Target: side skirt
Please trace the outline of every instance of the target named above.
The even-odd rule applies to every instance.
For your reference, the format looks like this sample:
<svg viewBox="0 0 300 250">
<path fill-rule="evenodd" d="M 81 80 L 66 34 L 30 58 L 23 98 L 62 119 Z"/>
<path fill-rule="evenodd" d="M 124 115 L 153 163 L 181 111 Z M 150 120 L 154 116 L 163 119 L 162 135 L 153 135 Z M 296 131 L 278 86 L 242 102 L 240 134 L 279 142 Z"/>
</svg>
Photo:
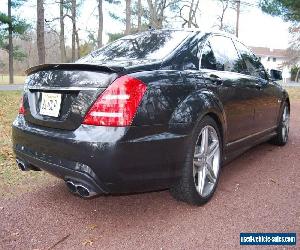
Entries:
<svg viewBox="0 0 300 250">
<path fill-rule="evenodd" d="M 229 143 L 225 145 L 224 153 L 223 164 L 224 165 L 228 163 L 246 151 L 253 147 L 269 140 L 275 136 L 276 136 L 277 132 L 276 131 L 277 127 L 273 127 L 254 134 L 248 136 Z"/>
</svg>

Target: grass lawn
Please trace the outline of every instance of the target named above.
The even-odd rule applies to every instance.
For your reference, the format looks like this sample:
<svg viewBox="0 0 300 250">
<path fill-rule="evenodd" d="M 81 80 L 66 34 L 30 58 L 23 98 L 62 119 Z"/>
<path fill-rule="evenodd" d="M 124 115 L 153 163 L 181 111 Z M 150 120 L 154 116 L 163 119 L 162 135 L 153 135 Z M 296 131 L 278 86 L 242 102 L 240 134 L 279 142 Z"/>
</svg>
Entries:
<svg viewBox="0 0 300 250">
<path fill-rule="evenodd" d="M 45 182 L 51 180 L 51 176 L 42 171 L 40 172 L 28 171 L 30 172 L 23 172 L 18 169 L 15 160 L 12 150 L 11 135 L 11 125 L 17 114 L 21 93 L 20 91 L 0 91 L 0 196 L 14 195 L 31 190 Z M 300 100 L 300 88 L 287 88 L 290 95 L 291 101 Z"/>
<path fill-rule="evenodd" d="M 17 91 L 0 91 L 0 196 L 4 196 L 18 194 L 34 189 L 38 185 L 45 181 L 50 179 L 49 175 L 43 172 L 37 172 L 31 171 L 27 172 L 23 172 L 19 170 L 15 161 L 14 155 L 12 151 L 11 134 L 11 125 L 17 114 L 18 110 L 19 103 L 21 95 L 21 92 Z"/>
<path fill-rule="evenodd" d="M 16 76 L 15 74 L 14 79 L 14 84 L 23 84 L 25 80 L 25 76 Z M 0 74 L 0 84 L 9 84 L 9 77 L 8 75 L 4 75 Z"/>
<path fill-rule="evenodd" d="M 300 87 L 290 87 L 286 88 L 289 94 L 291 102 L 292 101 L 296 100 L 300 101 Z"/>
</svg>

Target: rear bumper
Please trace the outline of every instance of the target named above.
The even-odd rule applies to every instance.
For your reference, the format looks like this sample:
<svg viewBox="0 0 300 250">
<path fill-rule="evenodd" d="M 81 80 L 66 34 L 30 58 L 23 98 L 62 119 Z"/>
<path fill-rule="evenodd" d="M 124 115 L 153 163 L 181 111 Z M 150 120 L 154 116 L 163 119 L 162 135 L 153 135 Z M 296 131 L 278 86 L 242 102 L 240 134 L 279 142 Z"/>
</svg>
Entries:
<svg viewBox="0 0 300 250">
<path fill-rule="evenodd" d="M 90 186 L 99 193 L 116 193 L 139 192 L 167 188 L 179 175 L 179 170 L 184 158 L 185 152 L 185 146 L 187 135 L 183 135 L 167 132 L 165 128 L 159 126 L 127 127 L 103 127 L 82 125 L 74 131 L 66 131 L 35 126 L 27 123 L 21 115 L 14 121 L 12 130 L 13 146 L 16 157 L 40 169 L 51 173 L 56 176 L 65 180 L 72 179 L 79 180 Z"/>
</svg>

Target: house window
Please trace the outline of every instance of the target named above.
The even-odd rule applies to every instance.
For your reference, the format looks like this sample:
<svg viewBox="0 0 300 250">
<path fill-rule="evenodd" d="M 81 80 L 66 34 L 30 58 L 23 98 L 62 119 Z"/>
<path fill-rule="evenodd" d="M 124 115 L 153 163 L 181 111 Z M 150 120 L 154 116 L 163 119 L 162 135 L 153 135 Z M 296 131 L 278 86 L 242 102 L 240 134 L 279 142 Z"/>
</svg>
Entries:
<svg viewBox="0 0 300 250">
<path fill-rule="evenodd" d="M 269 58 L 268 56 L 267 61 L 270 61 L 270 57 Z"/>
<path fill-rule="evenodd" d="M 276 58 L 274 56 L 273 61 L 274 62 L 276 62 Z"/>
</svg>

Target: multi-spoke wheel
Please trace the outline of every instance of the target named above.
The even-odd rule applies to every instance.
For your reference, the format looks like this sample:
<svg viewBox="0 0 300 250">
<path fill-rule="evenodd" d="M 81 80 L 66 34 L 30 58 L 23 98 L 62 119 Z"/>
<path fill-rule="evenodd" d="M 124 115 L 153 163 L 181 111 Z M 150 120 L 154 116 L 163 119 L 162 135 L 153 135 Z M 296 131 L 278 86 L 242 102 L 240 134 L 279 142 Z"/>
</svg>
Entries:
<svg viewBox="0 0 300 250">
<path fill-rule="evenodd" d="M 289 128 L 289 116 L 290 118 L 288 106 L 286 106 L 285 105 L 283 114 L 282 119 L 282 129 L 281 127 L 282 133 L 282 137 L 284 140 L 286 142 L 288 138 Z"/>
<path fill-rule="evenodd" d="M 182 169 L 182 175 L 178 182 L 171 188 L 171 192 L 174 197 L 192 204 L 199 205 L 206 203 L 213 195 L 218 182 L 220 171 L 222 148 L 220 133 L 216 123 L 210 116 L 205 116 L 194 129 L 186 157 L 186 160 Z"/>
<path fill-rule="evenodd" d="M 280 121 L 280 123 L 278 126 L 277 133 L 276 137 L 271 140 L 272 143 L 276 145 L 283 146 L 287 143 L 288 139 L 289 130 L 290 114 L 289 106 L 285 102 L 283 109 Z"/>
<path fill-rule="evenodd" d="M 209 196 L 214 188 L 219 171 L 220 165 L 220 148 L 218 135 L 215 129 L 212 126 L 208 125 L 203 127 L 200 134 L 198 141 L 196 145 L 194 153 L 193 172 L 194 180 L 196 188 L 199 194 L 203 197 Z"/>
</svg>

